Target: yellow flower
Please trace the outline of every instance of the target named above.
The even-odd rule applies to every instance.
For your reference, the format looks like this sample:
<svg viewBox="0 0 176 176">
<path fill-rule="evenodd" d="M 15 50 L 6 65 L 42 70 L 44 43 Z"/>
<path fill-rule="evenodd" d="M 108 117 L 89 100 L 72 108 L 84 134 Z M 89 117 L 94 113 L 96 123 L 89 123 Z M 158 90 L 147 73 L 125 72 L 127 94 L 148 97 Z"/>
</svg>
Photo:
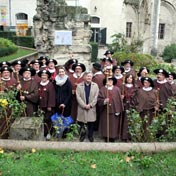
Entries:
<svg viewBox="0 0 176 176">
<path fill-rule="evenodd" d="M 0 153 L 3 154 L 4 152 L 4 151 L 1 147 L 0 149 Z"/>
<path fill-rule="evenodd" d="M 34 149 L 33 147 L 31 151 L 33 152 L 31 153 L 33 153 L 37 152 L 36 151 L 35 147 Z"/>
<path fill-rule="evenodd" d="M 0 102 L 2 107 L 6 107 L 8 104 L 8 103 L 7 99 L 0 99 Z"/>
</svg>

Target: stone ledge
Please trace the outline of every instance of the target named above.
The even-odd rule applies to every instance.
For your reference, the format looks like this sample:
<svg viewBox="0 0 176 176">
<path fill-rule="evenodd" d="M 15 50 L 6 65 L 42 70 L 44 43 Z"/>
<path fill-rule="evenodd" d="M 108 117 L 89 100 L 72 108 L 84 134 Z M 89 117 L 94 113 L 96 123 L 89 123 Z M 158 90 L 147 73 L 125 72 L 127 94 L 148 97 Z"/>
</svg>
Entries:
<svg viewBox="0 0 176 176">
<path fill-rule="evenodd" d="M 86 151 L 93 150 L 100 151 L 119 152 L 126 152 L 130 150 L 133 150 L 139 152 L 153 152 L 168 151 L 176 149 L 176 142 L 170 143 L 106 143 L 96 142 L 92 143 L 88 142 L 81 142 L 83 143 L 77 142 L 63 142 L 43 141 L 34 141 L 14 140 L 2 140 L 4 139 L 0 140 L 0 148 L 6 149 L 17 150 L 31 149 L 34 148 L 38 150 L 46 150 L 50 149 L 57 150 L 64 150 L 68 149 L 76 151 Z"/>
</svg>

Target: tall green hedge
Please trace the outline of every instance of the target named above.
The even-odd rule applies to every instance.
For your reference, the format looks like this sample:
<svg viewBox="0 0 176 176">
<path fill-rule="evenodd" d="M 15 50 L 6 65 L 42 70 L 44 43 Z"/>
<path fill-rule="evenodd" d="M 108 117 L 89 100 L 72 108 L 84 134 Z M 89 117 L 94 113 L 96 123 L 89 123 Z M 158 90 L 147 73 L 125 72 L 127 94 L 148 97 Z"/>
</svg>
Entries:
<svg viewBox="0 0 176 176">
<path fill-rule="evenodd" d="M 6 31 L 2 31 L 4 32 L 0 32 L 0 36 L 1 38 L 5 38 L 10 40 L 16 44 L 16 45 L 32 48 L 34 48 L 34 37 L 30 36 L 16 36 L 16 33 L 14 32 Z"/>
<path fill-rule="evenodd" d="M 96 62 L 97 61 L 98 51 L 98 44 L 95 42 L 90 42 L 90 44 L 92 47 L 91 60 L 91 62 Z"/>
<path fill-rule="evenodd" d="M 170 44 L 172 45 L 167 45 L 164 50 L 163 52 L 163 56 L 162 54 L 164 61 L 171 63 L 170 62 L 173 60 L 171 59 L 176 59 L 176 44 Z"/>
<path fill-rule="evenodd" d="M 4 38 L 0 38 L 0 57 L 8 55 L 14 53 L 18 50 L 18 48 L 14 43 L 9 40 Z"/>
</svg>

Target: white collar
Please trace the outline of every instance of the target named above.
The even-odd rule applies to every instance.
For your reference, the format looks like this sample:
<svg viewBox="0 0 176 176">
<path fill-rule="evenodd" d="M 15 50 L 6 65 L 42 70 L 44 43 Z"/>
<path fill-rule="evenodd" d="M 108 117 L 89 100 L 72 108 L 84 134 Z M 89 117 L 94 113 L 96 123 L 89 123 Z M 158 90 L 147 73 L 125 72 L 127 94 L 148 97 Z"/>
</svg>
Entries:
<svg viewBox="0 0 176 176">
<path fill-rule="evenodd" d="M 129 69 L 125 69 L 125 72 L 127 72 L 131 71 L 131 68 L 127 68 Z"/>
<path fill-rule="evenodd" d="M 48 70 L 50 73 L 54 73 L 56 69 L 55 68 L 53 69 L 49 69 L 48 67 Z"/>
<path fill-rule="evenodd" d="M 11 78 L 10 77 L 8 78 L 7 79 L 2 77 L 1 80 L 6 81 L 10 81 Z"/>
<path fill-rule="evenodd" d="M 168 81 L 165 79 L 161 81 L 157 80 L 157 83 L 162 84 L 166 83 Z"/>
<path fill-rule="evenodd" d="M 113 90 L 113 86 L 114 88 L 113 84 L 112 86 L 106 86 L 108 85 L 104 86 L 109 90 Z"/>
<path fill-rule="evenodd" d="M 40 85 L 45 86 L 49 83 L 49 80 L 45 81 L 47 82 L 42 82 L 41 80 Z"/>
<path fill-rule="evenodd" d="M 148 88 L 143 87 L 142 89 L 145 91 L 150 91 L 154 88 L 150 87 L 146 87 Z"/>
<path fill-rule="evenodd" d="M 104 74 L 100 71 L 99 71 L 95 73 L 94 74 L 93 76 Z"/>
<path fill-rule="evenodd" d="M 124 85 L 128 88 L 134 87 L 133 86 L 133 84 L 130 84 L 128 83 Z"/>
<path fill-rule="evenodd" d="M 113 76 L 117 79 L 119 79 L 123 78 L 123 75 L 121 74 L 119 75 L 115 75 Z"/>
<path fill-rule="evenodd" d="M 81 78 L 83 75 L 84 73 L 85 72 L 81 73 L 82 74 L 78 77 L 76 73 L 73 73 L 73 77 L 76 78 Z"/>
<path fill-rule="evenodd" d="M 28 81 L 32 79 L 31 76 L 29 79 L 23 78 L 24 81 Z"/>
</svg>

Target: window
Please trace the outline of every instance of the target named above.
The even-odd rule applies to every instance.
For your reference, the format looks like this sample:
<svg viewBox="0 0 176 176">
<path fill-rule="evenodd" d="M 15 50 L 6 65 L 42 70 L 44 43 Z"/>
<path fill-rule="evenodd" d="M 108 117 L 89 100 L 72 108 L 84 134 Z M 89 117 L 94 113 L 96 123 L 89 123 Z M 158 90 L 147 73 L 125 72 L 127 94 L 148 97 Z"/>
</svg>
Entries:
<svg viewBox="0 0 176 176">
<path fill-rule="evenodd" d="M 106 44 L 106 28 L 91 28 L 92 32 L 92 36 L 90 40 L 90 41 L 95 42 L 101 44 Z"/>
<path fill-rule="evenodd" d="M 131 38 L 132 32 L 132 22 L 127 22 L 126 25 L 126 37 Z"/>
<path fill-rule="evenodd" d="M 20 13 L 16 14 L 17 21 L 18 20 L 27 20 L 28 19 L 27 14 L 23 13 Z"/>
<path fill-rule="evenodd" d="M 159 25 L 158 38 L 159 39 L 164 39 L 165 29 L 165 24 L 160 23 Z"/>
<path fill-rule="evenodd" d="M 100 23 L 100 18 L 96 17 L 91 17 L 91 23 L 98 24 Z"/>
</svg>

